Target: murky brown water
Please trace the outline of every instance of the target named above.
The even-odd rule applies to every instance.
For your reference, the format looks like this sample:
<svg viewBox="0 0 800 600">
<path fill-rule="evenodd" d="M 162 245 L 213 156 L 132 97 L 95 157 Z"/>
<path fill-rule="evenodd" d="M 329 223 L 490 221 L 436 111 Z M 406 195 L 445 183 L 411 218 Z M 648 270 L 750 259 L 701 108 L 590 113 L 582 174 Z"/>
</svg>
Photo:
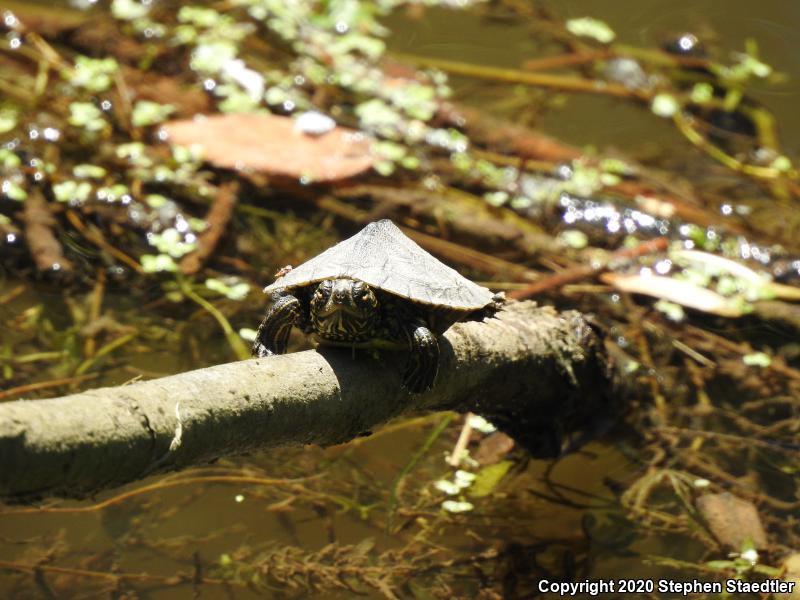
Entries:
<svg viewBox="0 0 800 600">
<path fill-rule="evenodd" d="M 118 506 L 89 514 L 45 514 L 0 516 L 0 561 L 44 562 L 49 547 L 70 549 L 58 564 L 99 571 L 143 572 L 168 577 L 178 571 L 192 573 L 194 552 L 203 561 L 211 561 L 242 546 L 292 545 L 313 553 L 332 540 L 353 545 L 373 536 L 378 551 L 405 545 L 414 531 L 385 535 L 382 507 L 365 519 L 332 498 L 351 493 L 350 500 L 363 506 L 385 501 L 392 482 L 429 433 L 433 420 L 429 422 L 365 440 L 353 447 L 289 449 L 223 462 L 223 466 L 251 466 L 264 476 L 297 478 L 323 472 L 321 483 L 308 484 L 320 495 L 318 503 L 299 501 L 296 511 L 274 506 L 292 497 L 292 491 L 236 484 L 207 484 L 146 493 Z M 623 519 L 604 480 L 628 481 L 638 469 L 618 448 L 614 440 L 605 439 L 559 461 L 545 479 L 549 461 L 532 461 L 495 502 L 480 503 L 455 526 L 442 523 L 439 536 L 431 543 L 454 549 L 454 557 L 511 541 L 519 546 L 522 558 L 532 558 L 522 574 L 538 573 L 532 557 L 565 579 L 573 575 L 571 561 L 578 560 L 584 577 L 660 577 L 668 572 L 643 563 L 643 555 L 681 553 L 690 561 L 699 550 L 681 538 L 653 535 L 637 539 L 641 532 Z M 787 152 L 800 153 L 800 50 L 800 3 L 783 0 L 742 1 L 726 0 L 643 0 L 608 3 L 563 0 L 556 9 L 566 16 L 597 15 L 610 24 L 625 43 L 655 45 L 670 31 L 714 29 L 721 47 L 740 48 L 746 36 L 757 39 L 763 60 L 791 77 L 780 89 L 762 89 L 757 95 L 777 115 Z M 425 19 L 411 21 L 400 15 L 388 22 L 395 32 L 389 47 L 399 51 L 499 66 L 517 66 L 523 59 L 536 56 L 537 49 L 526 27 L 487 23 L 463 13 L 433 10 Z M 550 112 L 539 124 L 545 131 L 574 144 L 618 148 L 635 155 L 655 148 L 685 147 L 671 125 L 617 100 L 594 96 L 569 95 L 562 109 Z M 417 486 L 449 473 L 442 456 L 452 448 L 459 427 L 452 424 L 410 476 L 415 482 L 401 498 L 401 506 L 414 507 L 398 519 L 435 519 L 439 499 L 429 485 Z M 202 365 L 171 353 L 138 357 L 137 366 L 164 374 L 225 360 L 224 352 L 205 353 Z M 48 588 L 29 586 L 30 577 L 0 570 L 0 597 L 48 598 Z M 91 578 L 66 579 L 48 579 L 51 598 L 91 597 L 103 582 Z M 0 322 L 42 300 L 55 307 L 61 303 L 55 291 L 45 290 L 38 299 L 25 296 L 0 309 Z M 191 582 L 173 587 L 153 580 L 142 585 L 153 599 L 184 598 L 192 596 Z M 200 598 L 259 597 L 252 591 L 205 584 Z M 484 84 L 459 80 L 461 92 L 480 101 L 497 93 Z M 419 575 L 420 590 L 434 583 L 436 572 Z M 124 381 L 131 375 L 113 371 L 102 384 Z M 307 597 L 300 593 L 276 590 L 273 597 Z M 555 488 L 576 506 L 551 499 Z M 14 286 L 14 281 L 0 282 L 0 295 Z M 353 597 L 348 591 L 319 597 Z M 85 581 L 86 588 L 75 589 L 75 581 Z M 457 592 L 468 597 L 470 584 Z M 103 493 L 102 500 L 122 491 Z"/>
</svg>

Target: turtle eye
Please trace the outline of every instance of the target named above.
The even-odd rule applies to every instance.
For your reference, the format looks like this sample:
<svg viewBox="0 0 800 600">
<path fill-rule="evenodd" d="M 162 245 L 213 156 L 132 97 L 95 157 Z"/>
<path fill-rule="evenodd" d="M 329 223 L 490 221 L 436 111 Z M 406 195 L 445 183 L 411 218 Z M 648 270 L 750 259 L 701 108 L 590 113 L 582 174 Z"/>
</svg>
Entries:
<svg viewBox="0 0 800 600">
<path fill-rule="evenodd" d="M 314 294 L 314 299 L 318 300 L 322 300 L 326 298 L 330 295 L 331 290 L 331 286 L 328 282 L 324 282 L 318 286 Z"/>
</svg>

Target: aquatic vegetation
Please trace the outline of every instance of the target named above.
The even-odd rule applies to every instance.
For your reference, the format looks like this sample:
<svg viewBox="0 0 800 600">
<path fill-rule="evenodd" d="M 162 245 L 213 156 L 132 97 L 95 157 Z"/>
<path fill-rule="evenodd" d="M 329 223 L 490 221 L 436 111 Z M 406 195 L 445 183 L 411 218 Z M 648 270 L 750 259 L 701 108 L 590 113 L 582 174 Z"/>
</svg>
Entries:
<svg viewBox="0 0 800 600">
<path fill-rule="evenodd" d="M 607 44 L 613 41 L 616 37 L 615 33 L 608 24 L 600 20 L 589 17 L 570 19 L 565 24 L 568 31 L 574 35 L 591 38 L 603 44 Z"/>
</svg>

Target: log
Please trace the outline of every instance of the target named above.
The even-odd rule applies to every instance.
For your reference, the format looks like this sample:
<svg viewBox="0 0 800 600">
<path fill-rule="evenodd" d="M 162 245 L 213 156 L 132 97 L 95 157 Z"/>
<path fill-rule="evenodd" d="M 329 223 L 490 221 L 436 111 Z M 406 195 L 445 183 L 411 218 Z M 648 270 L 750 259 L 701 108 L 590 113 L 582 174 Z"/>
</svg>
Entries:
<svg viewBox="0 0 800 600">
<path fill-rule="evenodd" d="M 567 434 L 589 427 L 597 415 L 608 415 L 611 393 L 602 341 L 580 314 L 538 307 L 533 302 L 510 302 L 502 311 L 483 320 L 458 323 L 440 337 L 441 363 L 435 387 L 422 395 L 411 395 L 399 386 L 406 358 L 404 352 L 374 352 L 327 348 L 220 365 L 148 381 L 87 391 L 59 398 L 16 401 L 0 404 L 0 500 L 27 501 L 50 495 L 79 498 L 156 473 L 204 464 L 221 457 L 286 445 L 308 444 L 331 445 L 347 442 L 400 415 L 435 410 L 471 411 L 487 418 L 536 456 L 557 455 Z"/>
</svg>

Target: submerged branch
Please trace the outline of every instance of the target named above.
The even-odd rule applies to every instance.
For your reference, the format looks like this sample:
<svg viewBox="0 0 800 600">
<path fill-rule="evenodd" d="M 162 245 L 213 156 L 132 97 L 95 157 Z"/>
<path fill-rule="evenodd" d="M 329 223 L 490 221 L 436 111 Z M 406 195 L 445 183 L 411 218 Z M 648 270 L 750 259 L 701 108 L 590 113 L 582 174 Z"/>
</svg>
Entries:
<svg viewBox="0 0 800 600">
<path fill-rule="evenodd" d="M 630 88 L 618 83 L 588 79 L 578 76 L 558 75 L 473 64 L 418 55 L 393 53 L 392 58 L 412 64 L 419 68 L 428 68 L 437 69 L 453 75 L 458 75 L 498 82 L 545 87 L 562 91 L 593 93 L 625 98 L 636 98 L 642 100 L 649 100 L 651 96 L 648 92 Z"/>
<path fill-rule="evenodd" d="M 555 455 L 566 437 L 608 415 L 611 394 L 602 342 L 578 312 L 561 313 L 525 302 L 511 303 L 492 318 L 457 324 L 440 338 L 442 361 L 436 386 L 428 393 L 413 397 L 399 387 L 405 359 L 404 353 L 388 353 L 378 356 L 331 348 L 226 364 L 124 386 L 92 390 L 60 398 L 0 403 L 0 498 L 15 500 L 53 495 L 81 497 L 153 474 L 208 462 L 222 456 L 286 445 L 309 444 L 331 445 L 347 442 L 405 413 L 435 410 L 471 411 L 485 416 L 537 456 Z"/>
<path fill-rule="evenodd" d="M 184 257 L 180 263 L 180 269 L 183 274 L 192 275 L 198 273 L 203 265 L 213 253 L 220 239 L 226 230 L 237 203 L 239 187 L 238 182 L 233 181 L 221 185 L 206 218 L 207 228 L 198 236 L 197 249 Z"/>
<path fill-rule="evenodd" d="M 26 240 L 32 257 L 39 271 L 46 272 L 70 272 L 73 268 L 72 263 L 64 255 L 61 245 L 54 232 L 56 221 L 50 210 L 47 201 L 38 189 L 34 187 L 30 192 L 24 204 L 23 218 L 25 223 Z"/>
</svg>

